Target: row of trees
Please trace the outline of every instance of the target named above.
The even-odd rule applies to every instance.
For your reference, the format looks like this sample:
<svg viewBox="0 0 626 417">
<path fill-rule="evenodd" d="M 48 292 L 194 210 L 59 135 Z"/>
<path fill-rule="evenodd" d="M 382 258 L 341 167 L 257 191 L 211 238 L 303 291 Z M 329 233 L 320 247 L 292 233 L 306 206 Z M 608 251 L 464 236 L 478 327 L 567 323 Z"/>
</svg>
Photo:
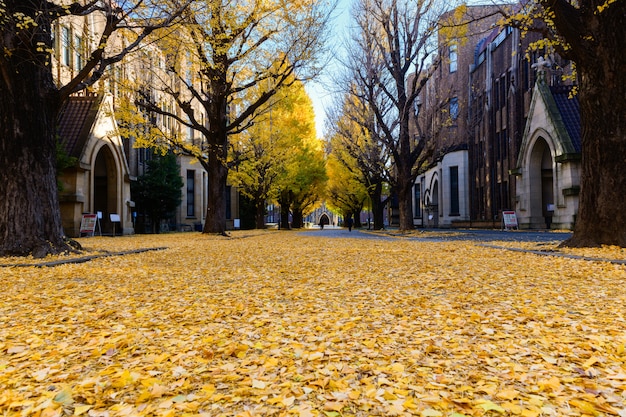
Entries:
<svg viewBox="0 0 626 417">
<path fill-rule="evenodd" d="M 334 136 L 331 143 L 333 158 L 354 183 L 353 193 L 330 191 L 345 196 L 347 210 L 356 210 L 362 199 L 360 186 L 364 187 L 375 204 L 382 200 L 374 194 L 375 184 L 387 183 L 398 197 L 400 229 L 413 229 L 411 188 L 418 172 L 432 151 L 431 141 L 437 133 L 419 123 L 425 119 L 416 118 L 415 135 L 411 135 L 409 124 L 412 112 L 417 112 L 417 99 L 429 76 L 441 64 L 433 53 L 437 46 L 432 43 L 435 31 L 443 29 L 458 38 L 465 26 L 463 22 L 443 21 L 435 1 L 359 0 L 354 10 L 355 31 L 348 48 L 350 52 L 345 64 L 347 76 L 339 83 L 347 87 L 333 124 Z M 626 43 L 626 2 L 609 0 L 538 0 L 501 8 L 502 22 L 520 28 L 523 32 L 538 31 L 544 35 L 542 46 L 549 44 L 562 56 L 575 62 L 582 123 L 582 167 L 579 211 L 573 237 L 563 244 L 570 246 L 595 246 L 603 244 L 626 246 L 626 210 L 622 207 L 626 190 L 626 177 L 622 173 L 626 151 L 625 85 L 623 79 L 626 69 L 626 57 L 621 51 Z M 373 208 L 375 219 L 379 210 Z M 446 42 L 445 35 L 438 40 Z"/>
<path fill-rule="evenodd" d="M 224 193 L 229 166 L 230 137 L 246 131 L 281 87 L 314 77 L 319 72 L 329 20 L 327 3 L 314 0 L 232 2 L 221 0 L 151 2 L 146 0 L 52 2 L 45 0 L 4 0 L 0 5 L 0 173 L 0 255 L 12 254 L 41 256 L 70 248 L 62 230 L 55 175 L 56 148 L 55 125 L 61 104 L 72 94 L 94 85 L 105 74 L 107 68 L 141 46 L 158 39 L 167 52 L 168 68 L 178 79 L 160 92 L 172 98 L 183 114 L 168 111 L 154 95 L 144 93 L 135 104 L 149 112 L 165 115 L 200 134 L 201 139 L 194 148 L 179 147 L 179 152 L 196 156 L 209 173 L 208 208 L 205 232 L 224 233 Z M 626 244 L 626 211 L 622 197 L 626 192 L 626 176 L 621 175 L 626 147 L 625 91 L 626 55 L 621 53 L 626 40 L 626 2 L 619 0 L 538 0 L 526 4 L 523 13 L 546 22 L 539 29 L 558 46 L 560 54 L 577 62 L 583 130 L 583 165 L 579 215 L 571 245 Z M 427 143 L 428 131 L 412 138 L 408 128 L 409 118 L 423 84 L 423 67 L 434 47 L 430 43 L 439 11 L 434 1 L 361 0 L 358 7 L 355 55 L 349 59 L 350 80 L 345 102 L 354 100 L 368 110 L 360 114 L 346 115 L 346 122 L 356 123 L 361 142 L 370 141 L 390 157 L 385 174 L 400 203 L 400 228 L 412 228 L 410 190 Z M 53 29 L 55 22 L 74 16 L 94 15 L 102 16 L 100 28 L 81 70 L 62 83 L 53 78 Z M 298 201 L 287 190 L 280 190 L 295 208 L 307 205 L 306 197 Z M 521 14 L 510 13 L 513 23 L 532 30 Z M 360 147 L 357 142 L 346 148 L 347 154 Z M 117 33 L 124 41 L 111 47 Z M 207 121 L 199 119 L 197 109 L 202 109 Z M 192 63 L 183 69 L 178 63 L 187 61 Z M 172 146 L 180 144 L 180 137 L 172 142 Z"/>
<path fill-rule="evenodd" d="M 193 149 L 181 145 L 180 138 L 170 137 L 178 152 L 196 156 L 209 175 L 208 208 L 205 232 L 223 233 L 225 229 L 225 192 L 229 163 L 230 138 L 250 127 L 262 107 L 284 86 L 314 77 L 319 71 L 331 5 L 317 0 L 232 2 L 228 1 L 171 1 L 127 0 L 115 1 L 88 0 L 68 2 L 40 0 L 5 0 L 0 5 L 0 99 L 0 177 L 8 179 L 0 184 L 0 255 L 12 254 L 41 256 L 71 249 L 63 233 L 56 182 L 56 122 L 62 103 L 72 94 L 93 86 L 107 73 L 107 68 L 137 50 L 158 42 L 159 48 L 167 58 L 167 71 L 177 79 L 159 84 L 160 92 L 173 100 L 182 114 L 163 107 L 159 96 L 137 92 L 141 98 L 134 103 L 149 112 L 167 116 L 200 134 L 201 140 Z M 81 69 L 66 80 L 54 79 L 54 27 L 58 22 L 92 15 L 100 30 L 89 43 L 94 46 L 85 59 Z M 202 110 L 207 120 L 200 120 L 198 110 Z M 192 63 L 183 69 L 181 62 Z"/>
<path fill-rule="evenodd" d="M 253 153 L 264 147 L 264 131 L 268 126 L 265 115 L 281 102 L 280 95 L 293 106 L 296 99 L 288 94 L 302 94 L 302 81 L 314 77 L 319 70 L 319 57 L 323 51 L 329 10 L 324 4 L 314 1 L 254 1 L 244 5 L 234 2 L 208 1 L 195 2 L 182 13 L 182 20 L 168 31 L 158 43 L 158 53 L 166 59 L 166 69 L 154 68 L 146 78 L 145 73 L 128 86 L 131 90 L 130 113 L 143 118 L 128 118 L 129 133 L 137 137 L 137 145 L 149 147 L 165 146 L 177 153 L 196 158 L 208 173 L 207 212 L 204 233 L 226 233 L 226 188 L 229 171 L 241 169 L 242 173 L 251 168 L 241 164 L 260 156 Z M 152 123 L 153 114 L 175 120 L 182 130 L 165 132 L 155 129 Z M 300 125 L 300 130 L 291 129 L 292 140 L 307 145 L 303 137 L 317 135 L 307 126 L 308 120 Z M 269 183 L 248 193 L 254 200 L 269 195 L 274 191 Z M 299 200 L 283 202 L 297 211 Z M 163 106 L 168 100 L 173 106 Z M 313 118 L 311 111 L 303 113 Z"/>
</svg>

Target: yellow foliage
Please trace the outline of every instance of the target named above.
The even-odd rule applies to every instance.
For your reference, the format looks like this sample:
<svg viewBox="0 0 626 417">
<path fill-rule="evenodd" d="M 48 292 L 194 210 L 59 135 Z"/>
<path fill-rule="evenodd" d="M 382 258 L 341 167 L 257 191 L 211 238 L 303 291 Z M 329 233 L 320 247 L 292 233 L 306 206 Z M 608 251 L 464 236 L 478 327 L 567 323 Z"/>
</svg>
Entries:
<svg viewBox="0 0 626 417">
<path fill-rule="evenodd" d="M 626 314 L 625 268 L 620 265 L 512 251 L 460 241 L 420 241 L 410 237 L 381 239 L 323 238 L 312 232 L 270 231 L 240 232 L 224 237 L 195 233 L 79 239 L 86 249 L 94 253 L 161 247 L 166 250 L 98 258 L 89 262 L 48 268 L 4 266 L 0 271 L 4 292 L 0 312 L 0 407 L 3 416 L 237 416 L 358 416 L 418 415 L 427 416 L 624 416 L 626 377 L 624 318 Z M 624 249 L 609 247 L 567 251 L 588 256 L 625 259 Z M 497 243 L 501 246 L 537 248 L 537 244 Z"/>
</svg>

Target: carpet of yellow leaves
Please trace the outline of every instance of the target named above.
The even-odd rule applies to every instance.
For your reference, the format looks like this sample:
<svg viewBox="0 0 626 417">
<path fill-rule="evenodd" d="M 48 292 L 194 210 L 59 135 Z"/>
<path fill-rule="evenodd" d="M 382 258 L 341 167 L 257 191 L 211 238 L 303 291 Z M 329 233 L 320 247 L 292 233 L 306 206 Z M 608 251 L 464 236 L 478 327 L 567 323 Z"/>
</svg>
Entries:
<svg viewBox="0 0 626 417">
<path fill-rule="evenodd" d="M 92 260 L 86 263 L 61 265 L 53 268 L 3 267 L 0 271 L 3 294 L 0 309 L 0 416 L 299 416 L 344 417 L 353 416 L 626 416 L 626 266 L 509 251 L 467 242 L 421 242 L 404 239 L 390 241 L 317 237 L 306 233 L 268 231 L 222 237 L 192 233 L 151 236 L 82 239 L 90 251 L 118 251 L 164 246 L 169 249 Z"/>
</svg>

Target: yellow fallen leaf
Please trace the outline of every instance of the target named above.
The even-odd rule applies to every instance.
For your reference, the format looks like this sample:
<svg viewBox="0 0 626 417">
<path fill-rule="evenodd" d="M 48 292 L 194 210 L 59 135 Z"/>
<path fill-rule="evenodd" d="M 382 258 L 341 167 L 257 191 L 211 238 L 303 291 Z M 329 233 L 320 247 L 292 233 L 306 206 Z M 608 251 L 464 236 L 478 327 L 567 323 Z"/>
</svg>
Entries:
<svg viewBox="0 0 626 417">
<path fill-rule="evenodd" d="M 74 412 L 73 414 L 74 416 L 78 416 L 83 414 L 90 410 L 90 409 L 94 407 L 91 405 L 80 405 L 82 406 L 77 406 L 74 408 Z"/>
<path fill-rule="evenodd" d="M 338 412 L 342 410 L 345 404 L 343 402 L 329 401 L 324 404 L 323 409 L 327 411 L 336 411 Z"/>
<path fill-rule="evenodd" d="M 58 404 L 67 405 L 73 404 L 72 391 L 70 387 L 65 387 L 59 392 L 54 396 L 53 401 Z"/>
<path fill-rule="evenodd" d="M 495 411 L 501 413 L 505 413 L 506 411 L 505 409 L 491 401 L 485 400 L 484 400 L 477 404 L 477 407 L 479 407 L 486 411 Z"/>
<path fill-rule="evenodd" d="M 267 385 L 264 381 L 253 379 L 252 382 L 252 387 L 254 388 L 261 389 L 265 389 Z"/>
<path fill-rule="evenodd" d="M 579 409 L 585 413 L 590 415 L 597 416 L 601 414 L 595 409 L 594 405 L 586 401 L 577 399 L 573 399 L 568 401 L 570 405 L 571 405 Z"/>
<path fill-rule="evenodd" d="M 496 395 L 496 397 L 501 399 L 508 400 L 512 400 L 518 397 L 519 393 L 520 392 L 514 389 L 504 389 L 506 390 L 499 391 Z"/>
<path fill-rule="evenodd" d="M 555 375 L 548 380 L 543 380 L 538 382 L 539 387 L 542 391 L 546 391 L 550 390 L 553 391 L 557 391 L 561 389 L 561 383 L 559 379 Z"/>
<path fill-rule="evenodd" d="M 593 356 L 583 363 L 583 368 L 589 368 L 599 361 L 599 358 Z"/>
</svg>

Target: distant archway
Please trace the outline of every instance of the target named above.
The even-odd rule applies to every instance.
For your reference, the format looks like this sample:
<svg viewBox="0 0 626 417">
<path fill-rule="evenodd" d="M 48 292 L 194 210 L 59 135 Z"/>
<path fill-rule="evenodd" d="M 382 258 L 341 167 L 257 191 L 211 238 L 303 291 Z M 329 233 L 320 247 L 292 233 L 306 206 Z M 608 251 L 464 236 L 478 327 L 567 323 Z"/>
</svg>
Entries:
<svg viewBox="0 0 626 417">
<path fill-rule="evenodd" d="M 535 143 L 530 155 L 529 177 L 530 193 L 530 208 L 531 222 L 535 227 L 539 227 L 545 223 L 545 219 L 549 214 L 548 207 L 554 207 L 554 181 L 553 160 L 550 148 L 545 138 L 539 137 Z"/>
<path fill-rule="evenodd" d="M 320 217 L 318 224 L 321 225 L 328 225 L 330 224 L 330 220 L 329 216 L 325 213 L 322 213 L 322 214 Z"/>
<path fill-rule="evenodd" d="M 93 175 L 93 209 L 95 213 L 102 212 L 101 227 L 105 233 L 113 233 L 113 226 L 110 220 L 110 214 L 117 213 L 118 201 L 118 176 L 114 156 L 111 150 L 108 146 L 103 146 L 98 152 L 95 161 Z M 121 230 L 118 228 L 117 233 Z"/>
</svg>

